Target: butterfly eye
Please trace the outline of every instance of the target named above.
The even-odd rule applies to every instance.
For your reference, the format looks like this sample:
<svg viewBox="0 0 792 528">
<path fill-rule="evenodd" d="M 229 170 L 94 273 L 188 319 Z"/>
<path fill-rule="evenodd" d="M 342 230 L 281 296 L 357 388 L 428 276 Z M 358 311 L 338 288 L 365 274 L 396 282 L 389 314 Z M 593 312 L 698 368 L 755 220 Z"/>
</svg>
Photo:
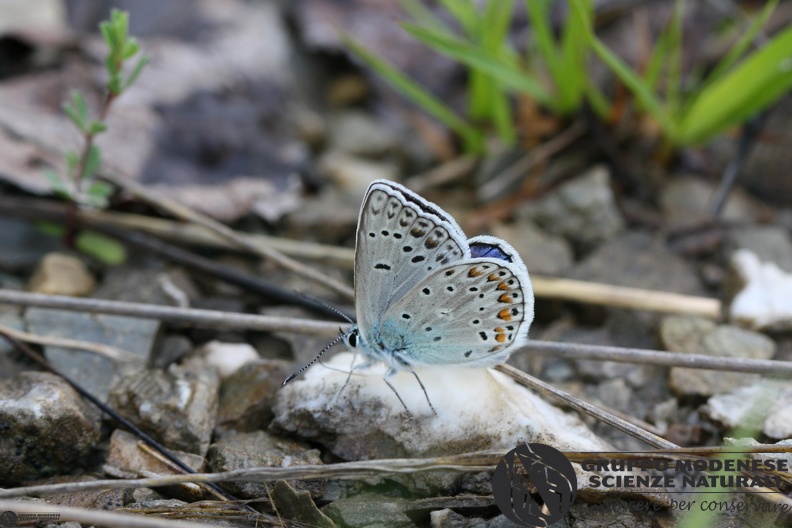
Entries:
<svg viewBox="0 0 792 528">
<path fill-rule="evenodd" d="M 351 347 L 356 348 L 358 344 L 358 338 L 357 333 L 353 333 L 349 335 L 348 339 L 348 343 Z"/>
</svg>

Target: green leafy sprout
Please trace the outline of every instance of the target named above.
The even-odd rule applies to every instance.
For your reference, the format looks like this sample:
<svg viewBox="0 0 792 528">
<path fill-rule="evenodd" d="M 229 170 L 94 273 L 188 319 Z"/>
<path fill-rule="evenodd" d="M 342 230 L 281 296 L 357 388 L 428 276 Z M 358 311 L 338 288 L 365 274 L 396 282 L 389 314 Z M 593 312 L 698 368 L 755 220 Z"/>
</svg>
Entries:
<svg viewBox="0 0 792 528">
<path fill-rule="evenodd" d="M 750 47 L 776 7 L 778 0 L 768 0 L 741 37 L 718 64 L 704 79 L 682 81 L 682 24 L 685 8 L 685 0 L 677 0 L 670 23 L 658 38 L 654 51 L 642 73 L 626 63 L 602 43 L 594 33 L 594 6 L 592 0 L 569 0 L 570 8 L 557 35 L 550 21 L 551 0 L 523 0 L 533 34 L 522 57 L 509 43 L 509 34 L 514 8 L 514 0 L 438 0 L 453 20 L 453 26 L 443 21 L 416 0 L 400 0 L 400 4 L 413 21 L 402 24 L 406 31 L 433 50 L 464 64 L 468 69 L 467 107 L 464 116 L 458 113 L 412 79 L 348 35 L 343 36 L 345 43 L 363 62 L 404 95 L 459 136 L 467 153 L 483 153 L 487 131 L 493 129 L 500 140 L 507 145 L 515 143 L 517 133 L 509 95 L 517 94 L 528 97 L 550 112 L 562 118 L 573 117 L 586 102 L 602 120 L 608 120 L 612 105 L 590 78 L 587 65 L 592 52 L 607 65 L 617 78 L 634 96 L 637 110 L 651 117 L 658 125 L 667 144 L 675 149 L 704 143 L 766 109 L 792 88 L 792 27 L 782 30 L 762 46 L 748 53 Z M 658 89 L 663 71 L 665 75 L 664 90 Z"/>
<path fill-rule="evenodd" d="M 71 92 L 70 99 L 63 104 L 63 110 L 83 136 L 84 144 L 82 152 L 68 151 L 63 155 L 67 173 L 63 176 L 52 170 L 46 170 L 44 174 L 50 183 L 53 193 L 67 200 L 77 207 L 104 208 L 109 204 L 109 197 L 113 190 L 111 185 L 97 177 L 102 161 L 101 149 L 94 143 L 97 136 L 107 130 L 106 118 L 113 102 L 136 81 L 149 59 L 140 52 L 140 47 L 136 39 L 128 34 L 129 14 L 113 8 L 109 20 L 100 23 L 100 31 L 109 51 L 105 64 L 108 79 L 106 83 L 104 97 L 98 118 L 91 118 L 85 96 L 78 90 Z M 108 263 L 116 263 L 123 258 L 123 247 L 112 239 L 96 233 L 84 231 L 77 236 L 76 247 Z M 127 75 L 125 64 L 137 56 L 135 63 Z"/>
</svg>

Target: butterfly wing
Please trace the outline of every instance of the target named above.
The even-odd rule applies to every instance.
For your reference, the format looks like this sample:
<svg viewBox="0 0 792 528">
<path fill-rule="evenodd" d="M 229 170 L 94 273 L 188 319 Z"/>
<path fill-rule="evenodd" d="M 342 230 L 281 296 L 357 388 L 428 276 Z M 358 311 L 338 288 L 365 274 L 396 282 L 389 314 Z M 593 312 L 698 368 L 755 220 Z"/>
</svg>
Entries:
<svg viewBox="0 0 792 528">
<path fill-rule="evenodd" d="M 380 325 L 384 314 L 409 291 L 424 278 L 438 268 L 469 257 L 469 249 L 459 226 L 443 211 L 402 186 L 385 180 L 378 180 L 370 185 L 361 208 L 357 233 L 355 259 L 355 295 L 358 326 L 365 341 L 372 342 L 370 337 Z"/>
<path fill-rule="evenodd" d="M 494 237 L 476 237 L 469 241 L 472 254 L 490 254 L 494 256 L 465 259 L 438 269 L 426 276 L 409 292 L 389 309 L 383 317 L 379 338 L 394 355 L 394 363 L 406 366 L 453 364 L 462 364 L 470 366 L 486 366 L 504 362 L 510 353 L 526 341 L 529 326 L 533 319 L 534 299 L 530 279 L 524 265 L 515 251 L 505 242 Z"/>
</svg>

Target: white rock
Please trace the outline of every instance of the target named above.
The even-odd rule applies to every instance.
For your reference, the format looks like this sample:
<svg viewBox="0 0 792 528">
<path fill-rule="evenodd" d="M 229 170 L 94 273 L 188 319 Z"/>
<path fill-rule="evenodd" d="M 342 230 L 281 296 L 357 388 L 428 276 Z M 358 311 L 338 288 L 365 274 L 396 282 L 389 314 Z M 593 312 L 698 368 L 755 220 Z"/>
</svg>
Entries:
<svg viewBox="0 0 792 528">
<path fill-rule="evenodd" d="M 417 372 L 438 415 L 434 416 L 415 376 L 408 372 L 401 372 L 389 379 L 413 415 L 409 416 L 395 394 L 382 379 L 387 367 L 381 365 L 355 371 L 342 391 L 353 356 L 349 353 L 340 353 L 324 365 L 313 366 L 304 376 L 279 391 L 274 409 L 276 426 L 309 439 L 325 442 L 336 455 L 349 460 L 407 456 L 415 457 L 493 449 L 511 449 L 523 442 L 541 442 L 563 450 L 597 451 L 610 449 L 607 443 L 593 434 L 576 415 L 564 413 L 541 399 L 503 374 L 490 369 L 478 369 L 449 366 L 421 369 Z"/>
<path fill-rule="evenodd" d="M 792 438 L 792 382 L 764 380 L 754 384 L 738 388 L 729 393 L 715 396 L 709 399 L 706 408 L 707 415 L 731 428 L 738 426 L 752 428 L 761 428 L 762 432 L 769 437 L 777 439 Z"/>
<path fill-rule="evenodd" d="M 734 298 L 729 309 L 730 319 L 734 322 L 759 330 L 771 329 L 776 331 L 792 329 L 792 275 L 783 271 L 773 262 L 761 262 L 755 253 L 741 248 L 733 254 L 731 265 L 744 284 L 743 288 Z"/>
<path fill-rule="evenodd" d="M 221 378 L 226 379 L 246 364 L 258 360 L 259 356 L 255 349 L 251 345 L 244 343 L 226 343 L 218 341 L 212 341 L 202 346 L 197 352 L 198 356 L 203 356 L 206 360 L 208 364 L 217 368 Z"/>
</svg>

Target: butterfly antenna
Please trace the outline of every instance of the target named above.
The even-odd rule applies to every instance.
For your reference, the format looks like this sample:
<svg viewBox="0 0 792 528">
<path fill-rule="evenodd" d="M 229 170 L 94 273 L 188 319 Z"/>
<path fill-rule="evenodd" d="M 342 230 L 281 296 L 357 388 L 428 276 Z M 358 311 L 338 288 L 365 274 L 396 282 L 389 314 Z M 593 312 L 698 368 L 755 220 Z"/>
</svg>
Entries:
<svg viewBox="0 0 792 528">
<path fill-rule="evenodd" d="M 307 300 L 326 309 L 328 311 L 339 316 L 346 321 L 350 323 L 354 323 L 356 321 L 346 313 L 338 308 L 337 308 L 322 300 L 304 293 L 300 291 L 300 295 Z"/>
<path fill-rule="evenodd" d="M 291 375 L 283 382 L 282 386 L 284 386 L 302 373 L 309 368 L 320 359 L 323 354 L 328 350 L 337 344 L 345 338 L 346 334 L 342 333 L 337 337 L 333 341 L 323 348 L 315 358 L 307 364 Z"/>
</svg>

